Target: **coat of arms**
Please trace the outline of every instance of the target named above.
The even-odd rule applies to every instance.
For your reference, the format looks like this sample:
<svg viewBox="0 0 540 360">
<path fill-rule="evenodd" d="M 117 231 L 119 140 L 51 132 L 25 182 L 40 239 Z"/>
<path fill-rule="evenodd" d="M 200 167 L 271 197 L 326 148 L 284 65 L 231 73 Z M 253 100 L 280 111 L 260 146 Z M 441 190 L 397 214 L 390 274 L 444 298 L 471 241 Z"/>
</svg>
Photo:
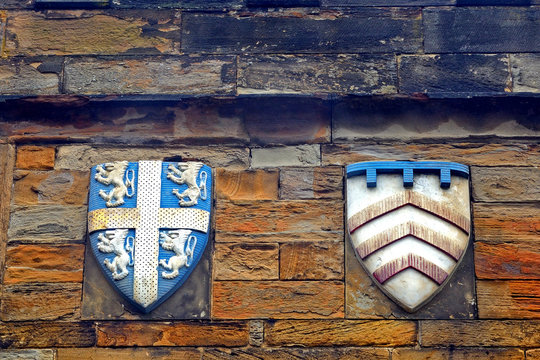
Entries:
<svg viewBox="0 0 540 360">
<path fill-rule="evenodd" d="M 212 179 L 210 167 L 198 162 L 177 162 L 143 161 L 136 162 L 118 161 L 98 165 L 92 168 L 89 199 L 88 230 L 92 250 L 107 279 L 130 303 L 143 312 L 149 312 L 163 302 L 182 285 L 198 262 L 207 244 L 210 220 Z"/>
<path fill-rule="evenodd" d="M 347 166 L 347 226 L 352 244 L 358 259 L 372 279 L 384 293 L 409 312 L 414 312 L 431 300 L 453 274 L 462 258 L 468 245 L 471 230 L 468 167 L 458 163 L 397 161 L 393 162 L 366 162 Z"/>
</svg>

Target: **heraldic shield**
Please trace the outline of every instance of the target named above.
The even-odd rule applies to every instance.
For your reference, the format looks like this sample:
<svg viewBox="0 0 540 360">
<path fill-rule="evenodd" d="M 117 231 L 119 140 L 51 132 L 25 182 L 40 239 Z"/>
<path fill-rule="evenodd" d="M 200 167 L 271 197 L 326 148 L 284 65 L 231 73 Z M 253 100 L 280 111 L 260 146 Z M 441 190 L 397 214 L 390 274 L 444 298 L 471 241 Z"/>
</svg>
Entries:
<svg viewBox="0 0 540 360">
<path fill-rule="evenodd" d="M 453 274 L 467 249 L 471 232 L 469 188 L 469 168 L 459 163 L 394 161 L 390 162 L 366 162 L 347 166 L 347 223 L 350 239 L 358 259 L 372 279 L 384 293 L 408 312 L 414 312 L 430 301 L 442 288 Z"/>
<path fill-rule="evenodd" d="M 178 162 L 144 161 L 134 162 L 118 161 L 98 165 L 92 168 L 90 184 L 88 227 L 91 248 L 105 276 L 127 301 L 143 312 L 148 313 L 162 303 L 183 284 L 199 261 L 208 241 L 212 195 L 212 173 L 209 167 L 199 162 Z"/>
</svg>

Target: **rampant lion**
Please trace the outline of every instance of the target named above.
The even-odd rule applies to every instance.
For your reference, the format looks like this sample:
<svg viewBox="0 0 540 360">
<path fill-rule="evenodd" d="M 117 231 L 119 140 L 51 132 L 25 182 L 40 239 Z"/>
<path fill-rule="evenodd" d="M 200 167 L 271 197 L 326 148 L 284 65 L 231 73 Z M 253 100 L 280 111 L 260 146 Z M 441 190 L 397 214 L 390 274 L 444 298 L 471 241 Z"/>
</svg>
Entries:
<svg viewBox="0 0 540 360">
<path fill-rule="evenodd" d="M 189 267 L 193 256 L 193 251 L 196 244 L 196 239 L 194 236 L 190 238 L 191 230 L 182 229 L 180 230 L 171 230 L 167 232 L 162 232 L 160 235 L 160 239 L 164 241 L 160 244 L 165 250 L 174 251 L 176 255 L 172 256 L 168 261 L 161 259 L 158 264 L 168 270 L 172 270 L 172 272 L 167 272 L 163 271 L 162 274 L 163 278 L 168 279 L 173 279 L 179 275 L 179 269 L 183 267 Z M 188 245 L 186 249 L 186 241 L 188 241 Z"/>
<path fill-rule="evenodd" d="M 173 189 L 173 194 L 180 198 L 179 205 L 185 207 L 196 205 L 201 194 L 201 190 L 204 190 L 206 185 L 201 182 L 200 187 L 196 182 L 197 176 L 203 164 L 199 162 L 180 162 L 177 169 L 173 164 L 169 165 L 168 170 L 167 178 L 180 185 L 187 184 L 187 189 L 181 193 L 180 193 L 178 189 Z M 189 197 L 188 201 L 184 200 Z"/>
<path fill-rule="evenodd" d="M 116 280 L 124 279 L 129 273 L 127 267 L 130 263 L 130 257 L 127 251 L 131 251 L 132 249 L 123 245 L 128 232 L 128 229 L 117 229 L 105 231 L 105 235 L 102 233 L 99 234 L 98 239 L 100 241 L 97 245 L 100 252 L 109 253 L 113 252 L 116 255 L 112 262 L 108 259 L 103 260 L 105 265 L 112 273 L 112 277 Z"/>
<path fill-rule="evenodd" d="M 104 163 L 104 168 L 101 164 L 96 167 L 96 171 L 95 180 L 103 184 L 108 185 L 112 184 L 115 187 L 108 193 L 103 189 L 99 191 L 99 195 L 106 201 L 106 207 L 117 207 L 125 204 L 124 197 L 132 197 L 134 193 L 128 194 L 128 187 L 133 188 L 133 182 L 127 179 L 125 184 L 124 181 L 124 174 L 129 163 L 126 161 L 117 161 L 119 162 Z"/>
</svg>

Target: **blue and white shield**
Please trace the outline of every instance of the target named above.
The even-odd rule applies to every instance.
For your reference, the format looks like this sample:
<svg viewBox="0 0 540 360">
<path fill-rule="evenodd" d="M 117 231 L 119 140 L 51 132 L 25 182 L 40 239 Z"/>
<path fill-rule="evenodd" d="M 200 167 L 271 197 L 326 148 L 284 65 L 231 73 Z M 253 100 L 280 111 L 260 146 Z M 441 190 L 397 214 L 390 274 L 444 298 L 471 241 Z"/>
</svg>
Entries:
<svg viewBox="0 0 540 360">
<path fill-rule="evenodd" d="M 212 196 L 212 169 L 200 162 L 178 162 L 144 161 L 134 162 L 118 161 L 98 165 L 92 168 L 89 199 L 88 230 L 92 250 L 105 276 L 127 301 L 143 312 L 148 313 L 162 303 L 183 284 L 199 261 L 208 241 Z"/>
</svg>

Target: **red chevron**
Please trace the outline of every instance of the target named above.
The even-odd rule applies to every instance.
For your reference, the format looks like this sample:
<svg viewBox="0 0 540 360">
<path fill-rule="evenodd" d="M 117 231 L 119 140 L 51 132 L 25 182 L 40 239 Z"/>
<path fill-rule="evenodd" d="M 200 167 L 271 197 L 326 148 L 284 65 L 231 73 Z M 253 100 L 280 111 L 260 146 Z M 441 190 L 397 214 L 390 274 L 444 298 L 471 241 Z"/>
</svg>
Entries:
<svg viewBox="0 0 540 360">
<path fill-rule="evenodd" d="M 453 240 L 422 225 L 412 222 L 407 222 L 396 226 L 382 232 L 368 239 L 360 244 L 356 249 L 359 256 L 363 259 L 379 249 L 405 237 L 411 235 L 441 250 L 451 256 L 457 261 L 461 256 L 464 249 L 460 248 Z"/>
<path fill-rule="evenodd" d="M 422 194 L 407 189 L 406 191 L 390 196 L 361 210 L 349 218 L 348 223 L 348 229 L 351 234 L 361 226 L 374 219 L 404 206 L 411 205 L 418 208 L 433 214 L 457 226 L 469 235 L 470 228 L 470 220 L 466 217 L 456 212 L 452 209 L 437 202 Z"/>
<path fill-rule="evenodd" d="M 445 281 L 448 276 L 447 272 L 438 266 L 421 256 L 410 253 L 407 255 L 393 260 L 380 267 L 373 272 L 373 276 L 382 284 L 386 281 L 400 272 L 408 268 L 413 268 L 427 276 L 440 285 Z"/>
</svg>

